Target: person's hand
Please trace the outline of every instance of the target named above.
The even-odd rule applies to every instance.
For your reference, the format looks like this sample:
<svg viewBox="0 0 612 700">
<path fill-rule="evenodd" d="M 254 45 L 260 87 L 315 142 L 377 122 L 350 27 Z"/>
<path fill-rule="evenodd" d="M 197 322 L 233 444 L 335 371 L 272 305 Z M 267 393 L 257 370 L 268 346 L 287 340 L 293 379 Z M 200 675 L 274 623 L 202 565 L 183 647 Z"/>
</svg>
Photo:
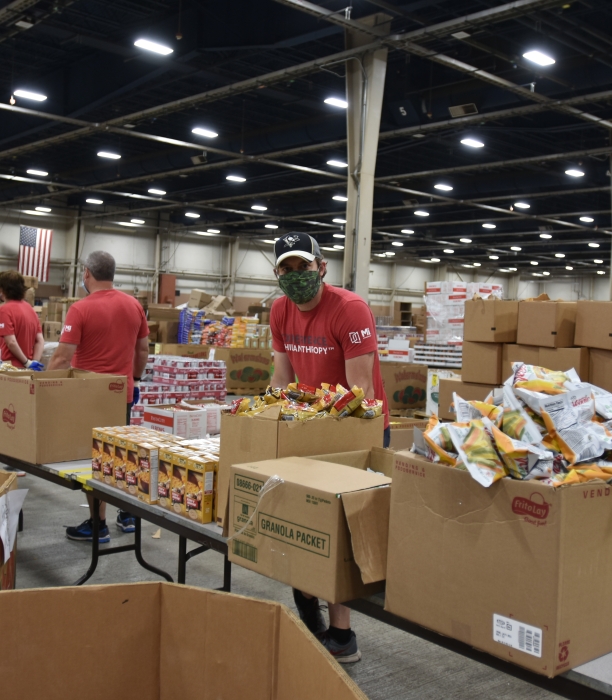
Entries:
<svg viewBox="0 0 612 700">
<path fill-rule="evenodd" d="M 140 381 L 136 380 L 134 381 L 133 400 L 133 405 L 135 405 L 139 403 L 140 397 Z"/>
<path fill-rule="evenodd" d="M 33 360 L 28 360 L 25 365 L 25 369 L 30 369 L 34 371 L 43 371 L 45 367 L 44 366 L 43 364 L 37 361 Z"/>
</svg>

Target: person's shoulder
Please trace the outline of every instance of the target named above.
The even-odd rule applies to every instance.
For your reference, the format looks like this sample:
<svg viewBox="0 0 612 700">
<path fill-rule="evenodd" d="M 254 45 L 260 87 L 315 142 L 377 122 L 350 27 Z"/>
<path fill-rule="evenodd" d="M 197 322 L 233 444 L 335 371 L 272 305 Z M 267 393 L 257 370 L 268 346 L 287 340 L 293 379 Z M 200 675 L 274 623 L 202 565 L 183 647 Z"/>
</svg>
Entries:
<svg viewBox="0 0 612 700">
<path fill-rule="evenodd" d="M 271 309 L 270 307 L 271 316 L 283 313 L 286 310 L 288 298 L 283 294 L 282 296 L 276 299 L 272 304 Z"/>
<path fill-rule="evenodd" d="M 350 304 L 356 304 L 363 305 L 369 308 L 365 300 L 360 296 L 354 292 L 343 288 L 327 285 L 327 291 L 330 301 L 335 304 L 339 305 L 343 307 Z"/>
</svg>

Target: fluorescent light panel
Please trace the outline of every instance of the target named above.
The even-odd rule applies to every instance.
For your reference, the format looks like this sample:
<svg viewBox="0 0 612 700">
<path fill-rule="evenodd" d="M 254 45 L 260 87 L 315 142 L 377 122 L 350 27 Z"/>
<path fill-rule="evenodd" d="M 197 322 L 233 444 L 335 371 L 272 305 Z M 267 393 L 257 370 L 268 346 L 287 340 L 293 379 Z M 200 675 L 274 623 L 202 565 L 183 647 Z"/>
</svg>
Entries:
<svg viewBox="0 0 612 700">
<path fill-rule="evenodd" d="M 27 90 L 18 89 L 13 92 L 14 96 L 21 97 L 25 99 L 28 99 L 41 102 L 46 100 L 47 96 Z"/>
<path fill-rule="evenodd" d="M 538 50 L 532 50 L 523 54 L 524 58 L 541 66 L 546 66 L 555 64 L 555 59 L 549 56 Z"/>
<path fill-rule="evenodd" d="M 339 98 L 333 97 L 328 97 L 323 101 L 327 104 L 337 107 L 346 109 L 348 106 L 348 102 Z"/>
<path fill-rule="evenodd" d="M 461 140 L 461 143 L 467 146 L 474 148 L 480 148 L 484 147 L 484 143 L 472 138 L 465 138 Z"/>
<path fill-rule="evenodd" d="M 142 38 L 135 41 L 134 45 L 140 48 L 157 53 L 163 55 L 168 55 L 173 53 L 173 49 L 164 45 Z"/>
<path fill-rule="evenodd" d="M 226 180 L 234 182 L 238 182 L 241 183 L 246 181 L 246 178 L 240 176 L 234 175 L 227 175 Z"/>
<path fill-rule="evenodd" d="M 87 198 L 86 201 L 87 203 L 99 205 L 103 204 L 103 200 L 92 198 Z"/>
<path fill-rule="evenodd" d="M 329 165 L 335 167 L 339 167 L 343 168 L 348 167 L 348 164 L 341 161 L 335 160 L 331 160 L 327 161 L 327 165 Z"/>
<path fill-rule="evenodd" d="M 32 169 L 28 169 L 26 172 L 31 175 L 37 176 L 44 177 L 48 176 L 48 172 L 40 170 Z"/>
<path fill-rule="evenodd" d="M 154 188 L 150 188 L 149 190 L 148 188 L 148 193 L 155 195 L 163 196 L 166 195 L 166 191 L 159 189 Z"/>
<path fill-rule="evenodd" d="M 209 138 L 216 138 L 219 134 L 211 130 L 199 127 L 195 127 L 197 128 L 192 129 L 192 133 L 203 136 Z"/>
<path fill-rule="evenodd" d="M 116 160 L 121 158 L 121 155 L 112 152 L 102 151 L 101 151 L 97 153 L 98 158 L 99 157 Z"/>
</svg>

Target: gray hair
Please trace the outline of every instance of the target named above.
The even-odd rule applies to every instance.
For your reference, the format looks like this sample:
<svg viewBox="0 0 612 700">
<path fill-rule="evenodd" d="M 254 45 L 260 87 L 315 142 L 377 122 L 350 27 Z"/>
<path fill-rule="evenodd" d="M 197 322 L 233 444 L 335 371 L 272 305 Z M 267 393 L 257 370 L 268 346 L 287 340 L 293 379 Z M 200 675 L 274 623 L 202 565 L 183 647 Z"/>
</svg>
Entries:
<svg viewBox="0 0 612 700">
<path fill-rule="evenodd" d="M 108 253 L 104 251 L 94 251 L 88 255 L 83 264 L 89 270 L 96 281 L 113 281 L 115 272 L 115 259 Z"/>
</svg>

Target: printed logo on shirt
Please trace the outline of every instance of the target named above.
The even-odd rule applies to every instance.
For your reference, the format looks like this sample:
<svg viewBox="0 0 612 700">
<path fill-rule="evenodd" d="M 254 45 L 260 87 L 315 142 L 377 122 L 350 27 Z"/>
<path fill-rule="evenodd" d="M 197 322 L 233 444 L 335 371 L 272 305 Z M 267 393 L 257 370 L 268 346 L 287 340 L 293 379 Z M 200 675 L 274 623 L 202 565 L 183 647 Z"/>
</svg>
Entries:
<svg viewBox="0 0 612 700">
<path fill-rule="evenodd" d="M 0 323 L 0 328 L 4 328 L 5 326 L 5 324 L 4 323 Z"/>
<path fill-rule="evenodd" d="M 364 338 L 371 338 L 371 332 L 370 328 L 366 328 L 361 331 L 361 336 Z"/>
<path fill-rule="evenodd" d="M 63 328 L 62 332 L 71 332 L 72 328 L 72 326 L 70 325 L 65 325 Z"/>
<path fill-rule="evenodd" d="M 353 344 L 356 344 L 361 343 L 361 338 L 359 332 L 349 332 L 349 338 Z"/>
<path fill-rule="evenodd" d="M 308 335 L 310 336 L 286 333 L 283 336 L 285 351 L 289 352 L 319 354 L 327 355 L 327 353 L 335 350 L 335 346 L 329 346 L 325 336 L 318 336 Z"/>
</svg>

